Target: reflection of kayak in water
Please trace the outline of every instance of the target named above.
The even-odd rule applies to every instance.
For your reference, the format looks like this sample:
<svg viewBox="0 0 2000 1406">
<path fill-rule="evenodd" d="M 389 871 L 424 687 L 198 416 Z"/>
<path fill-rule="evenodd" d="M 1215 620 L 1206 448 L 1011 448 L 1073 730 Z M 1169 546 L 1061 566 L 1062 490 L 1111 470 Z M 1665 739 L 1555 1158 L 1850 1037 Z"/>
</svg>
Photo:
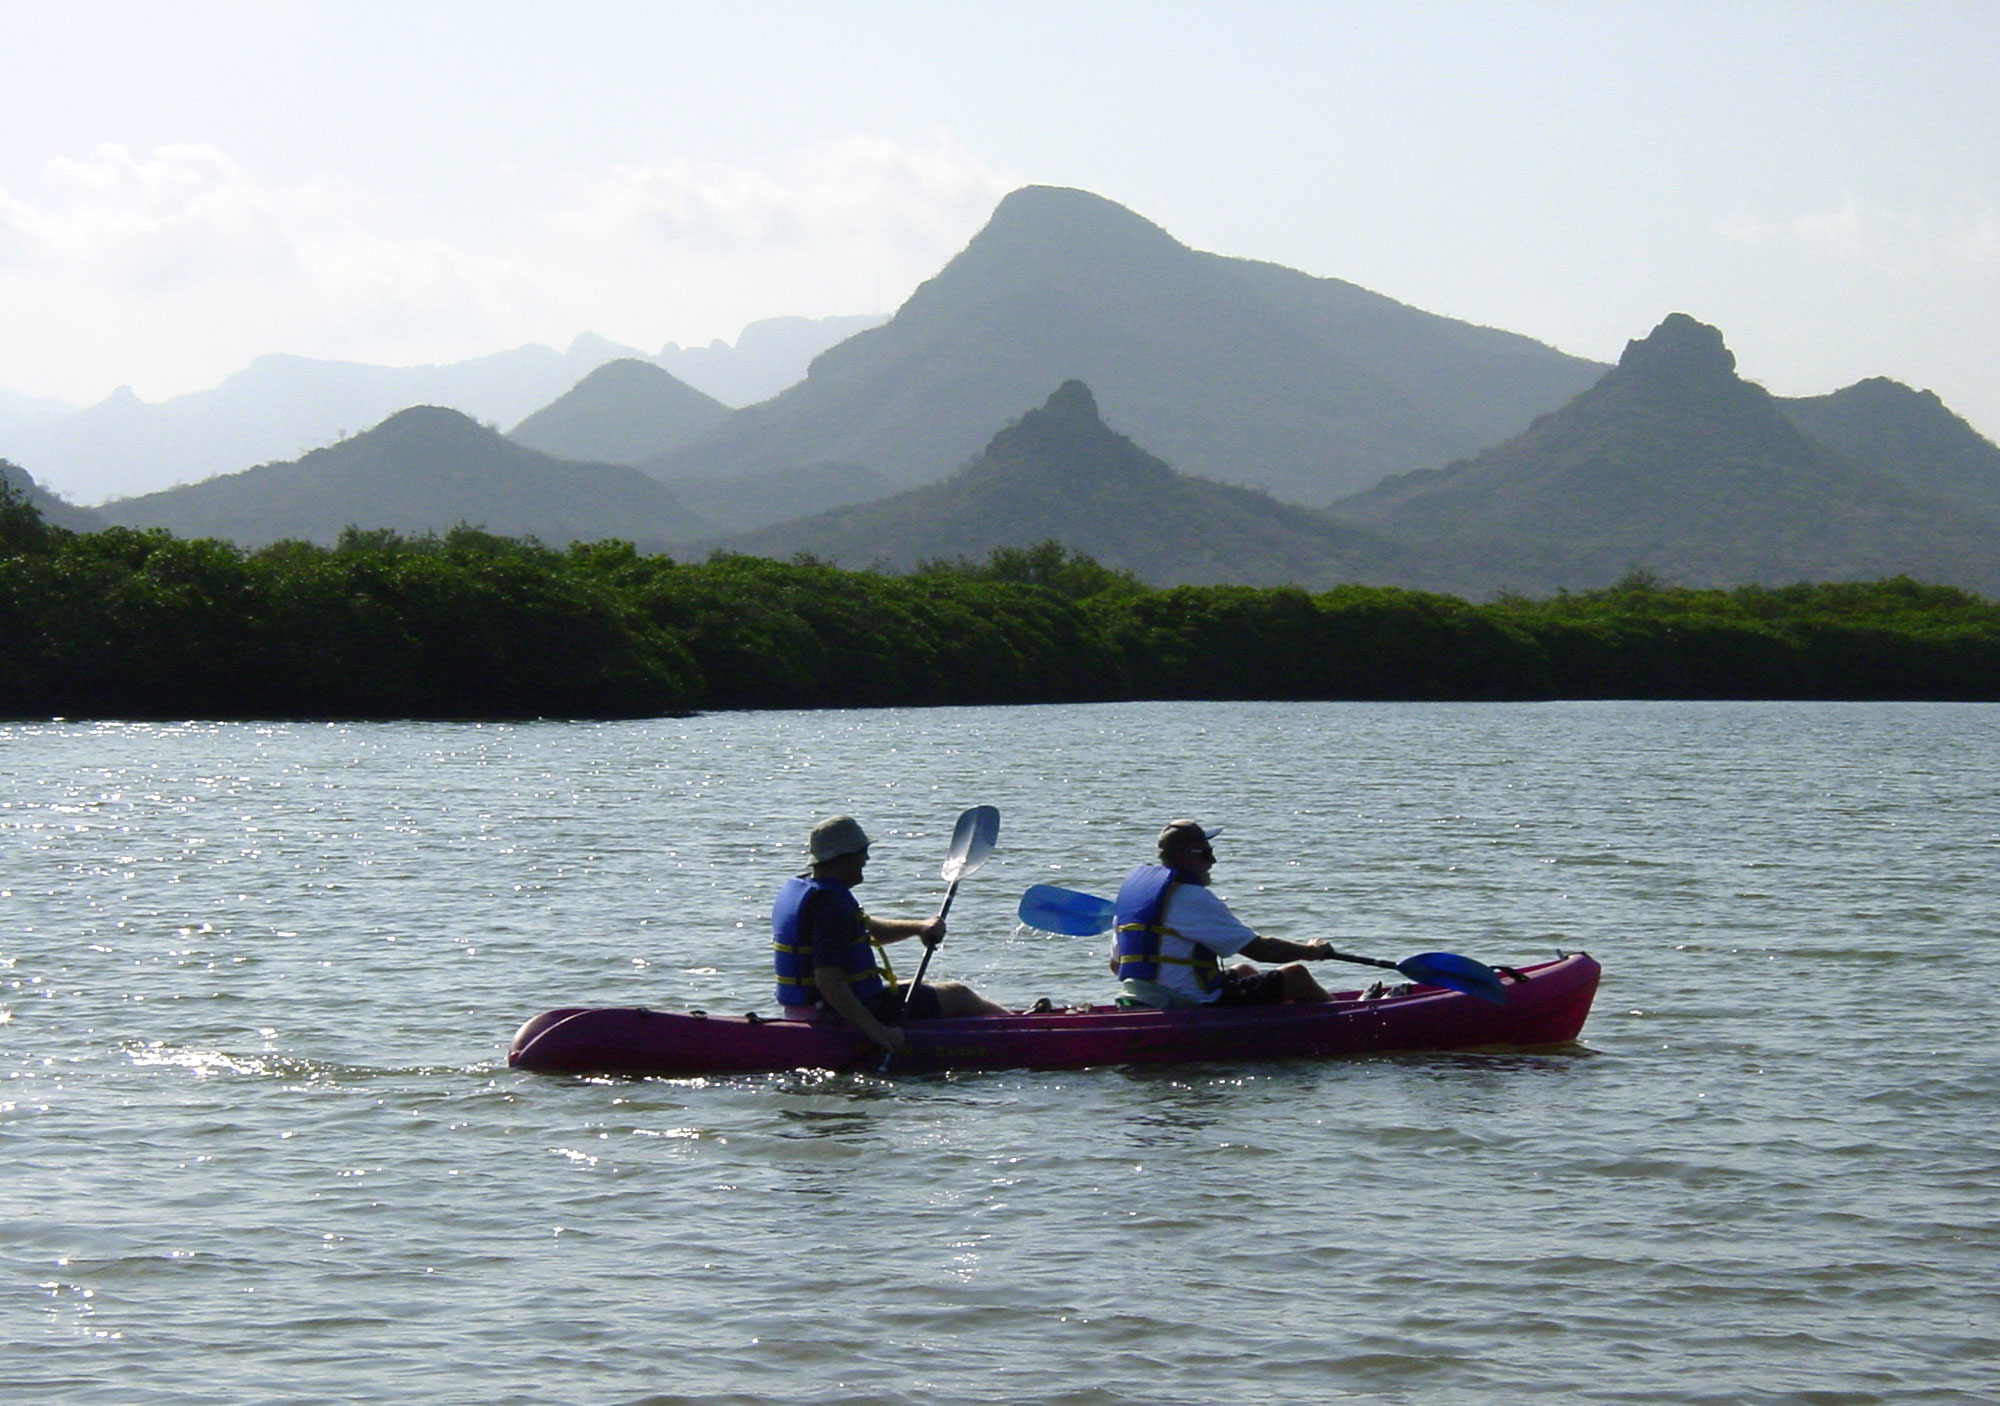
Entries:
<svg viewBox="0 0 2000 1406">
<path fill-rule="evenodd" d="M 894 1058 L 898 1072 L 950 1069 L 1070 1069 L 1090 1066 L 1321 1057 L 1383 1052 L 1553 1045 L 1575 1039 L 1585 1022 L 1598 984 L 1600 964 L 1581 953 L 1523 970 L 1506 980 L 1500 1004 L 1445 988 L 1420 985 L 1371 998 L 1342 992 L 1328 1002 L 1244 1008 L 1132 1009 L 1109 1006 L 1034 1014 L 986 1015 L 906 1025 L 907 1047 Z M 543 1072 L 683 1075 L 816 1068 L 874 1068 L 881 1062 L 881 1049 L 835 1018 L 791 1019 L 662 1012 L 639 1008 L 566 1008 L 538 1015 L 520 1027 L 508 1055 L 510 1066 Z"/>
</svg>

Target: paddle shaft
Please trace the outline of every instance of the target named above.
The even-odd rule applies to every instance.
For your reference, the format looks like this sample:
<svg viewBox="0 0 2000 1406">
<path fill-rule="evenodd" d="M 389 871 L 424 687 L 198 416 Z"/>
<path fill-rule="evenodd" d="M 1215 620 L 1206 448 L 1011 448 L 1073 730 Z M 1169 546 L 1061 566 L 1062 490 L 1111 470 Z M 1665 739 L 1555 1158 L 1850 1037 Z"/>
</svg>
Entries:
<svg viewBox="0 0 2000 1406">
<path fill-rule="evenodd" d="M 1325 955 L 1330 959 L 1394 970 L 1400 970 L 1400 964 L 1396 962 L 1343 953 L 1329 948 Z"/>
<path fill-rule="evenodd" d="M 912 991 L 920 984 L 937 945 L 927 944 L 915 976 L 908 986 L 901 988 L 898 1009 L 899 1019 Z M 938 914 L 938 920 L 942 921 L 950 909 L 960 881 L 955 878 L 950 884 Z"/>
<path fill-rule="evenodd" d="M 911 994 L 921 983 L 935 949 L 935 945 L 925 943 L 925 950 L 915 975 L 909 984 L 899 988 L 896 1015 L 893 1024 L 900 1025 Z M 938 919 L 942 920 L 948 912 L 960 881 L 955 879 L 949 884 L 944 901 L 939 910 Z M 877 1074 L 888 1074 L 896 1052 L 891 1049 L 885 1050 Z"/>
<path fill-rule="evenodd" d="M 1000 814 L 989 805 L 966 810 L 960 817 L 944 872 L 950 876 L 946 893 L 936 920 L 941 922 L 948 913 L 962 878 L 984 862 L 997 838 Z M 909 985 L 899 989 L 895 1023 L 900 1025 L 910 993 L 922 982 L 936 945 L 927 943 L 915 976 Z M 893 1061 L 894 1050 L 885 1050 L 878 1072 L 886 1075 Z"/>
</svg>

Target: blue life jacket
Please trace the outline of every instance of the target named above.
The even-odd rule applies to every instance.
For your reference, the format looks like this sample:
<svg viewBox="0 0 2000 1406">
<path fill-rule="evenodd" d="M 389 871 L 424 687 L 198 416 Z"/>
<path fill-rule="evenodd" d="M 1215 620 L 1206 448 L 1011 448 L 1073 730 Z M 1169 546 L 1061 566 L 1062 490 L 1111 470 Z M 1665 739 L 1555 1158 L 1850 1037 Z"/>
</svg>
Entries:
<svg viewBox="0 0 2000 1406">
<path fill-rule="evenodd" d="M 868 928 L 852 889 L 825 879 L 815 879 L 802 875 L 786 880 L 771 908 L 771 958 L 778 972 L 778 1004 L 782 1006 L 817 1006 L 820 1002 L 819 985 L 813 979 L 812 938 L 805 932 L 805 902 L 815 894 L 824 895 L 816 902 L 833 904 L 835 914 L 853 930 L 853 940 L 847 944 L 847 986 L 865 1002 L 885 990 L 881 969 L 875 965 L 875 946 L 868 938 Z"/>
<path fill-rule="evenodd" d="M 1144 865 L 1132 871 L 1119 890 L 1115 903 L 1116 919 L 1114 954 L 1119 978 L 1157 982 L 1162 964 L 1190 967 L 1198 989 L 1206 994 L 1222 984 L 1218 954 L 1185 938 L 1160 920 L 1168 897 L 1177 884 L 1196 881 L 1186 872 L 1160 865 Z M 1163 953 L 1162 938 L 1173 937 L 1186 949 L 1186 956 Z"/>
</svg>

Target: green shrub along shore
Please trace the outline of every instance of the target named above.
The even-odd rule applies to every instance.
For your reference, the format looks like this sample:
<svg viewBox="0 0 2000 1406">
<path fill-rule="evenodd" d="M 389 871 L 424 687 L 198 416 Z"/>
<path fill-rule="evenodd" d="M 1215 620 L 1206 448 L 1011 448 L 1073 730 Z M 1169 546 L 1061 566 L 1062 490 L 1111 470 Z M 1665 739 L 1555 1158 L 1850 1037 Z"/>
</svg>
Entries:
<svg viewBox="0 0 2000 1406">
<path fill-rule="evenodd" d="M 685 564 L 608 541 L 557 550 L 468 528 L 420 538 L 351 530 L 332 549 L 293 541 L 246 553 L 225 543 L 122 529 L 80 534 L 49 527 L 19 500 L 0 504 L 0 716 L 15 718 L 610 718 L 720 709 L 1072 702 L 1139 699 L 1516 700 L 1568 698 L 2000 700 L 2000 606 L 1969 593 L 1910 580 L 1687 591 L 1635 576 L 1609 590 L 1480 604 L 1409 590 L 1354 586 L 1323 592 L 1219 586 L 1154 589 L 1054 544 L 995 551 L 986 562 L 934 562 L 901 576 L 731 555 Z"/>
</svg>

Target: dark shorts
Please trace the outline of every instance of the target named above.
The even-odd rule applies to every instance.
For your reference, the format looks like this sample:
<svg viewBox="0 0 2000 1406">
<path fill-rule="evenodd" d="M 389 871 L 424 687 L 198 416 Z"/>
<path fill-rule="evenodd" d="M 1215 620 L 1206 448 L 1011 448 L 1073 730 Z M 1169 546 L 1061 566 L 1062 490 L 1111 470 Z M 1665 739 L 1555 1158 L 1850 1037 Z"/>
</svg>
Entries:
<svg viewBox="0 0 2000 1406">
<path fill-rule="evenodd" d="M 1240 972 L 1233 968 L 1223 972 L 1220 992 L 1214 1004 L 1227 1007 L 1263 1006 L 1283 1003 L 1286 998 L 1284 974 L 1276 968 Z"/>
<path fill-rule="evenodd" d="M 910 988 L 907 1002 L 902 1008 L 901 1019 L 905 1021 L 924 1021 L 936 1019 L 941 1015 L 941 1002 L 935 990 L 928 985 L 920 984 Z M 876 1018 L 887 1024 L 896 1023 L 899 992 L 885 990 L 865 1003 Z"/>
</svg>

